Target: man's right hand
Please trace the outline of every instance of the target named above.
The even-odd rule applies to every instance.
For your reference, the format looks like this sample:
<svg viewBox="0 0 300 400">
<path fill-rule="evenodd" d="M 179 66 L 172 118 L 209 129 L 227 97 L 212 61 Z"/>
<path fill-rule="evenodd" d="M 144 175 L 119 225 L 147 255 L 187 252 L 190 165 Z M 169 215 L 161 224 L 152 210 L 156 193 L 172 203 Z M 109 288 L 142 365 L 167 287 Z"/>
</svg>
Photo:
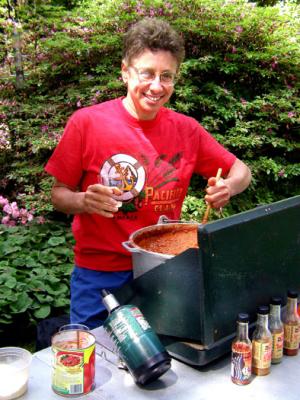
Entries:
<svg viewBox="0 0 300 400">
<path fill-rule="evenodd" d="M 105 217 L 112 218 L 122 204 L 121 202 L 116 200 L 116 196 L 121 195 L 122 191 L 116 187 L 111 187 L 105 186 L 101 184 L 94 184 L 89 186 L 84 194 L 83 200 L 85 212 L 90 213 L 95 213 L 101 215 Z"/>
<path fill-rule="evenodd" d="M 108 218 L 112 218 L 122 204 L 120 201 L 115 198 L 123 193 L 118 187 L 110 187 L 99 184 L 95 184 L 88 186 L 86 192 L 78 192 L 76 189 L 62 183 L 63 182 L 56 181 L 53 186 L 51 194 L 53 206 L 58 210 L 68 214 L 94 213 Z"/>
</svg>

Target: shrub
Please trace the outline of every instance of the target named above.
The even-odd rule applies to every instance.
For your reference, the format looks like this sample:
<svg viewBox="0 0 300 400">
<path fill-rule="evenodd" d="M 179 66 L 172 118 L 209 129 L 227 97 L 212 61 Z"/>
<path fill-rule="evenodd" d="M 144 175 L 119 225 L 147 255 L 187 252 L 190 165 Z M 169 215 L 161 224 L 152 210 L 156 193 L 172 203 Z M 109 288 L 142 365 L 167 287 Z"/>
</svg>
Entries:
<svg viewBox="0 0 300 400">
<path fill-rule="evenodd" d="M 15 90 L 12 32 L 12 22 L 6 19 L 3 25 L 3 74 L 0 80 L 0 86 L 3 98 L 0 102 L 0 163 L 3 173 L 0 182 L 0 188 L 11 201 L 19 200 L 18 193 L 25 194 L 26 208 L 35 209 L 36 215 L 52 212 L 49 195 L 52 180 L 43 171 L 43 167 L 60 137 L 68 116 L 78 108 L 119 96 L 126 93 L 120 78 L 121 39 L 130 24 L 144 16 L 153 16 L 166 19 L 183 34 L 186 42 L 186 56 L 170 107 L 194 117 L 222 143 L 250 165 L 254 179 L 246 193 L 233 199 L 225 211 L 228 215 L 266 203 L 299 194 L 298 182 L 300 173 L 299 158 L 299 50 L 298 33 L 300 23 L 297 15 L 300 6 L 292 2 L 281 2 L 271 7 L 260 7 L 245 0 L 228 1 L 190 0 L 149 1 L 123 0 L 62 2 L 60 6 L 48 0 L 36 3 L 36 8 L 20 6 L 18 10 L 19 28 L 22 33 L 22 47 L 25 84 L 21 90 Z M 196 198 L 201 210 L 205 207 L 202 199 L 205 182 L 194 178 L 190 190 L 190 197 L 186 199 L 184 212 L 187 217 Z"/>
<path fill-rule="evenodd" d="M 5 330 L 20 316 L 30 324 L 35 324 L 40 320 L 47 317 L 62 314 L 68 312 L 69 304 L 69 278 L 73 263 L 72 239 L 69 229 L 63 223 L 47 223 L 42 225 L 32 225 L 9 227 L 0 224 L 0 252 L 2 256 L 0 263 L 0 283 L 1 287 L 0 302 L 0 332 Z"/>
</svg>

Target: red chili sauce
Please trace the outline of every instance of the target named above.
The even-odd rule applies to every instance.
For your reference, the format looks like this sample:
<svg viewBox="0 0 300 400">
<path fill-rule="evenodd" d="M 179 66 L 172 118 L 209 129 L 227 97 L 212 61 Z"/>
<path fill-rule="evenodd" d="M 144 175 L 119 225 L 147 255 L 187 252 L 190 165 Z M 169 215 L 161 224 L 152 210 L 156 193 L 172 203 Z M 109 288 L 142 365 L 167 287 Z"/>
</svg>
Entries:
<svg viewBox="0 0 300 400">
<path fill-rule="evenodd" d="M 198 248 L 198 244 L 197 229 L 198 225 L 197 224 L 188 226 L 180 227 L 174 227 L 165 231 L 163 230 L 151 231 L 143 233 L 140 237 L 137 238 L 133 241 L 140 247 L 148 251 L 165 254 L 172 255 L 177 255 L 190 248 Z"/>
</svg>

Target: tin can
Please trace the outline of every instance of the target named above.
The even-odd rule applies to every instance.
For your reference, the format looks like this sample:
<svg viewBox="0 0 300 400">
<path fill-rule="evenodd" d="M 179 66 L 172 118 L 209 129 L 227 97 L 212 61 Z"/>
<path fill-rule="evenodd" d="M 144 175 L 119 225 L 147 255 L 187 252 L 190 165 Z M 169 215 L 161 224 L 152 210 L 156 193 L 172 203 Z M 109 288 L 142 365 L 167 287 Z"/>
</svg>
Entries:
<svg viewBox="0 0 300 400">
<path fill-rule="evenodd" d="M 59 332 L 55 334 L 52 338 L 53 364 L 52 377 L 52 390 L 56 393 L 63 396 L 79 396 L 88 393 L 94 389 L 95 381 L 95 337 L 85 325 L 75 324 L 70 324 L 60 328 Z"/>
</svg>

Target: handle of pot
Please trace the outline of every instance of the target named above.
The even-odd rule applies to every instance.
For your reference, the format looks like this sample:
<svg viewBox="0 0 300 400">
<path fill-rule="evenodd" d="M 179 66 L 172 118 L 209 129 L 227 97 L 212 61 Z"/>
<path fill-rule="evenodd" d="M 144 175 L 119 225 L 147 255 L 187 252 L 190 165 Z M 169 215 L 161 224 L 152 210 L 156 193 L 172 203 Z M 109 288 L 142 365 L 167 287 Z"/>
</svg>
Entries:
<svg viewBox="0 0 300 400">
<path fill-rule="evenodd" d="M 172 223 L 190 224 L 194 224 L 199 222 L 196 221 L 190 221 L 174 220 L 170 219 L 166 216 L 165 215 L 161 215 L 158 220 L 157 225 Z"/>
<path fill-rule="evenodd" d="M 165 215 L 161 215 L 158 220 L 157 225 L 163 224 L 174 223 L 182 223 L 185 221 L 178 220 L 174 220 L 170 219 L 166 216 Z"/>
<path fill-rule="evenodd" d="M 158 220 L 157 223 L 158 224 L 164 224 L 168 222 L 169 220 L 167 216 L 163 215 L 161 215 Z"/>
<path fill-rule="evenodd" d="M 132 253 L 138 253 L 141 251 L 133 245 L 131 241 L 124 241 L 126 242 L 122 242 L 122 246 L 128 251 Z"/>
</svg>

